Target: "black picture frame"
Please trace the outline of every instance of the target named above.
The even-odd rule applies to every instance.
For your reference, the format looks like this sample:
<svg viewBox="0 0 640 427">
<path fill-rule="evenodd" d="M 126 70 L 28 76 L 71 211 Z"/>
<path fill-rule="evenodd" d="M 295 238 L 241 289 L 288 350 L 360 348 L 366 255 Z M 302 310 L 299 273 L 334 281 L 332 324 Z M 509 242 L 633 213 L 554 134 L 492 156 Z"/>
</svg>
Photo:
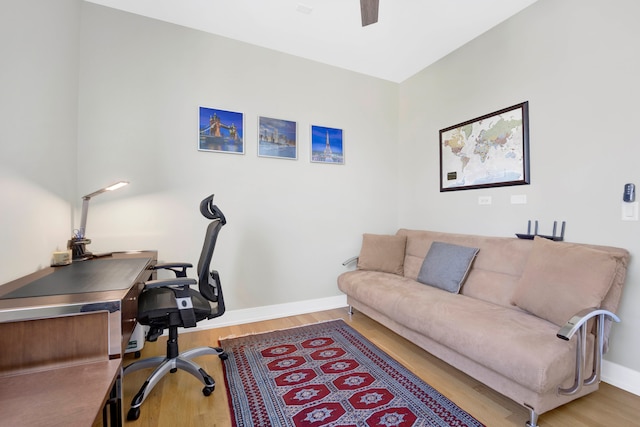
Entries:
<svg viewBox="0 0 640 427">
<path fill-rule="evenodd" d="M 440 192 L 530 184 L 529 137 L 529 113 L 528 100 L 521 103 L 439 130 L 440 158 Z"/>
</svg>

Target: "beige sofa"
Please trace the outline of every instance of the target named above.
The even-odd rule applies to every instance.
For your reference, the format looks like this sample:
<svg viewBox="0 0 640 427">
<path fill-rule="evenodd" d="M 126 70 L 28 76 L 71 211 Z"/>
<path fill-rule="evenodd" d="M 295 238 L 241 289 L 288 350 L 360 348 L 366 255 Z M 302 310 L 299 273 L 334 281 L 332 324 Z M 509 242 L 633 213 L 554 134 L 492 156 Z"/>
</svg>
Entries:
<svg viewBox="0 0 640 427">
<path fill-rule="evenodd" d="M 338 279 L 338 287 L 346 294 L 349 305 L 418 345 L 427 351 L 529 409 L 530 418 L 525 425 L 536 427 L 539 415 L 598 389 L 602 353 L 608 349 L 608 334 L 621 298 L 629 257 L 627 250 L 618 248 L 556 242 L 538 237 L 532 240 L 457 234 L 400 229 L 394 236 L 364 234 L 357 270 L 342 273 Z"/>
</svg>

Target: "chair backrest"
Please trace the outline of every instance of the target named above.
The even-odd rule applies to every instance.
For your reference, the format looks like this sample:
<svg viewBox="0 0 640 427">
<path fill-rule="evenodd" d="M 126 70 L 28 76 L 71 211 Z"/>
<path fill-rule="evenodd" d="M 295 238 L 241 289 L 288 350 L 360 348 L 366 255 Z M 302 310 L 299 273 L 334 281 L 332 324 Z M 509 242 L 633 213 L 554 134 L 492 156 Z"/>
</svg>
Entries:
<svg viewBox="0 0 640 427">
<path fill-rule="evenodd" d="M 213 199 L 214 195 L 210 195 L 201 202 L 200 206 L 200 210 L 203 216 L 212 220 L 207 228 L 205 237 L 199 260 L 197 266 L 199 292 L 207 299 L 214 302 L 218 302 L 218 309 L 224 310 L 224 305 L 219 280 L 217 276 L 217 272 L 210 271 L 210 266 L 218 234 L 222 226 L 226 225 L 226 219 L 224 215 L 217 206 L 213 204 Z"/>
</svg>

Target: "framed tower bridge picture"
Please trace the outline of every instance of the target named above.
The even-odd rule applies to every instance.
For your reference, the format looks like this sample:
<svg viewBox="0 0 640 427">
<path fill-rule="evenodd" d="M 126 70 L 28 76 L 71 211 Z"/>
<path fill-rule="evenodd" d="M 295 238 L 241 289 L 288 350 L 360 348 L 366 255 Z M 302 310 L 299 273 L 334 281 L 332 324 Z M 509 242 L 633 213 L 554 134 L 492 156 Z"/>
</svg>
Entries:
<svg viewBox="0 0 640 427">
<path fill-rule="evenodd" d="M 244 154 L 244 126 L 243 113 L 222 110 L 204 107 L 199 107 L 199 141 L 198 149 L 201 151 L 208 151 L 238 154 Z"/>
</svg>

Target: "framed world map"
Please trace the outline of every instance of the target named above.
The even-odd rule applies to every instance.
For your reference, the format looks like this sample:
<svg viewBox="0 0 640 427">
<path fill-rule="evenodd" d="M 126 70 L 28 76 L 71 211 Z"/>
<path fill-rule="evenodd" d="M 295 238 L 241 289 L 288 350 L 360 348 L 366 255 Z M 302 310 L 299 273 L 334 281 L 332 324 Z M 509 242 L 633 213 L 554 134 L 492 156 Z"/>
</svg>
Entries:
<svg viewBox="0 0 640 427">
<path fill-rule="evenodd" d="M 530 184 L 529 150 L 528 101 L 440 130 L 440 192 L 503 186 Z"/>
</svg>

